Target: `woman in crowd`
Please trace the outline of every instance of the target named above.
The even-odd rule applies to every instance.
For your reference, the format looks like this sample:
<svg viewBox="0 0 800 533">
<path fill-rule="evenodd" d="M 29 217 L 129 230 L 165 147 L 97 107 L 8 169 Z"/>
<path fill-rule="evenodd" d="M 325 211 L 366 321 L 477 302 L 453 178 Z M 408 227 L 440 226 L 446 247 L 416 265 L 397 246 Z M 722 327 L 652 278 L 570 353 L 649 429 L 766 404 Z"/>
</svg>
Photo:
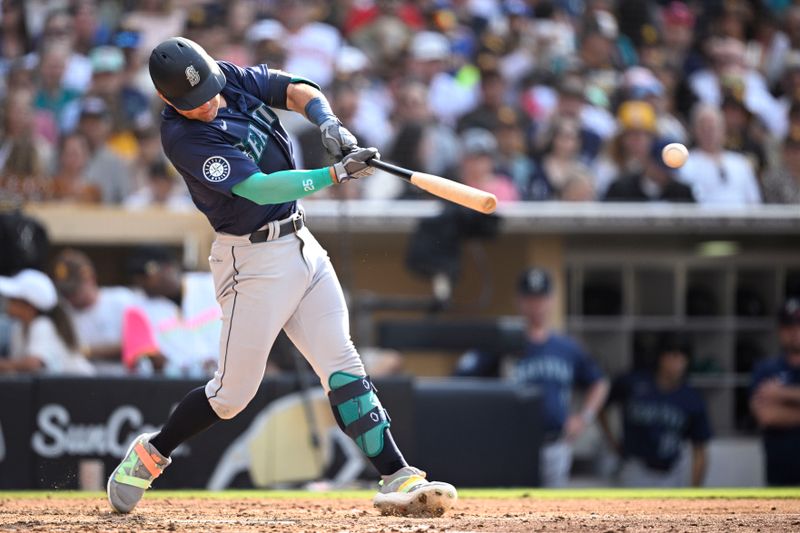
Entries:
<svg viewBox="0 0 800 533">
<path fill-rule="evenodd" d="M 0 187 L 22 194 L 24 199 L 41 199 L 44 193 L 44 177 L 51 153 L 50 144 L 35 133 L 35 114 L 33 110 L 33 96 L 30 91 L 23 89 L 13 90 L 7 97 L 2 108 L 2 133 L 0 137 Z"/>
<path fill-rule="evenodd" d="M 81 203 L 99 203 L 101 199 L 100 190 L 95 186 L 87 182 L 85 173 L 89 162 L 90 150 L 88 142 L 85 136 L 79 133 L 71 133 L 62 137 L 60 142 L 57 171 L 52 178 L 50 197 L 54 200 Z"/>
<path fill-rule="evenodd" d="M 585 167 L 580 161 L 581 146 L 580 135 L 580 125 L 576 120 L 565 118 L 555 120 L 540 142 L 541 149 L 537 162 L 537 166 L 527 190 L 523 192 L 524 198 L 530 200 L 554 200 L 559 198 L 565 186 L 572 176 L 576 174 L 584 174 Z"/>
<path fill-rule="evenodd" d="M 36 373 L 89 375 L 94 374 L 94 369 L 78 350 L 78 341 L 70 319 L 58 301 L 56 289 L 48 276 L 39 271 L 27 269 L 12 277 L 0 277 L 0 295 L 6 299 L 6 312 L 15 322 L 12 328 L 9 358 L 0 358 L 0 374 L 13 373 Z"/>
</svg>

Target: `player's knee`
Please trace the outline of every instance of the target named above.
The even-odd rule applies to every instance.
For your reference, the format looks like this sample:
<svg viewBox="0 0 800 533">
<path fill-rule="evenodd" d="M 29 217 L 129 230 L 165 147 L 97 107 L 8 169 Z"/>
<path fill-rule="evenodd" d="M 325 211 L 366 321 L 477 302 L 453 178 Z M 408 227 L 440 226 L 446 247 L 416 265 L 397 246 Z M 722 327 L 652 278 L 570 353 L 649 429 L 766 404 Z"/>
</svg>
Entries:
<svg viewBox="0 0 800 533">
<path fill-rule="evenodd" d="M 215 377 L 207 383 L 205 388 L 209 403 L 216 414 L 222 419 L 232 419 L 241 412 L 257 394 L 261 381 L 260 377 L 257 379 L 251 376 L 233 376 L 239 379 L 233 379 L 229 376 L 220 375 Z"/>
<path fill-rule="evenodd" d="M 254 394 L 250 395 L 238 394 L 218 394 L 209 398 L 209 403 L 216 414 L 222 419 L 232 419 L 245 409 L 254 396 Z"/>
<path fill-rule="evenodd" d="M 232 402 L 225 399 L 217 398 L 210 398 L 209 402 L 213 410 L 220 418 L 225 420 L 234 418 L 238 414 L 246 407 L 247 403 L 237 402 Z"/>
</svg>

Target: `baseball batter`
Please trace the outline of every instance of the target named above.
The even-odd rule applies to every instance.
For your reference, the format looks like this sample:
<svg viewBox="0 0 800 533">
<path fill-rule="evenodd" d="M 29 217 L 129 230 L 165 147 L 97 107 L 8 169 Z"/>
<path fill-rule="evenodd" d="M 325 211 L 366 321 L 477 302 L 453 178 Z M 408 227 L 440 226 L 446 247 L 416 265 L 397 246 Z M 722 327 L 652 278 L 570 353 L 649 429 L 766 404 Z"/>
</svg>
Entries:
<svg viewBox="0 0 800 533">
<path fill-rule="evenodd" d="M 234 418 L 252 400 L 261 382 L 270 348 L 282 328 L 313 367 L 329 397 L 337 424 L 355 441 L 381 475 L 380 489 L 373 502 L 383 513 L 405 515 L 439 515 L 452 506 L 458 496 L 454 487 L 446 483 L 426 481 L 424 472 L 407 464 L 391 436 L 389 419 L 351 341 L 347 309 L 341 288 L 326 252 L 307 229 L 296 200 L 318 190 L 372 173 L 366 161 L 379 155 L 375 148 L 358 148 L 355 139 L 332 112 L 327 100 L 313 82 L 261 65 L 245 68 L 210 58 L 198 44 L 180 37 L 166 40 L 154 49 L 148 62 L 151 78 L 166 106 L 162 114 L 161 136 L 165 153 L 184 178 L 195 204 L 207 217 L 217 234 L 209 259 L 218 301 L 223 311 L 219 365 L 214 377 L 203 387 L 190 391 L 174 410 L 159 433 L 138 435 L 107 482 L 109 504 L 118 512 L 129 513 L 171 461 L 170 455 L 178 445 L 222 419 Z M 331 167 L 311 170 L 296 170 L 287 134 L 271 107 L 299 112 L 320 128 L 323 145 L 340 161 Z"/>
</svg>

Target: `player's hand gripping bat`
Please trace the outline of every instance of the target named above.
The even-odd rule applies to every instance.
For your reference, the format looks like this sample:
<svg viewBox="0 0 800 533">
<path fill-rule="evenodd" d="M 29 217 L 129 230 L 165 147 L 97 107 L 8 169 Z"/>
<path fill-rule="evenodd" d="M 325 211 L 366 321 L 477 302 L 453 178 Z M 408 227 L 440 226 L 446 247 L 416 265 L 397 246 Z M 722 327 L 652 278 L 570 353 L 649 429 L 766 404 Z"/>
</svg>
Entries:
<svg viewBox="0 0 800 533">
<path fill-rule="evenodd" d="M 445 178 L 438 176 L 409 170 L 378 159 L 372 158 L 367 161 L 368 165 L 387 172 L 402 178 L 423 190 L 434 195 L 485 214 L 493 213 L 496 209 L 497 201 L 495 195 Z"/>
</svg>

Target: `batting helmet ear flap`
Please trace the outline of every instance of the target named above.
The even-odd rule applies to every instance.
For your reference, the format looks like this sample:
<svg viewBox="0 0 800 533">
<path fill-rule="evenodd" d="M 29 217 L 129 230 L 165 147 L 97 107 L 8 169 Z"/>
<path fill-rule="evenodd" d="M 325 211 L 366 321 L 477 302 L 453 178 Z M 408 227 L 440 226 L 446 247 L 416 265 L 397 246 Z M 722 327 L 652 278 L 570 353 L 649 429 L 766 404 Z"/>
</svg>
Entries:
<svg viewBox="0 0 800 533">
<path fill-rule="evenodd" d="M 199 44 L 181 37 L 173 37 L 161 43 L 152 51 L 149 61 L 149 72 L 154 85 L 161 95 L 175 108 L 181 110 L 189 110 L 199 107 L 213 98 L 225 87 L 226 79 L 219 66 Z"/>
</svg>

